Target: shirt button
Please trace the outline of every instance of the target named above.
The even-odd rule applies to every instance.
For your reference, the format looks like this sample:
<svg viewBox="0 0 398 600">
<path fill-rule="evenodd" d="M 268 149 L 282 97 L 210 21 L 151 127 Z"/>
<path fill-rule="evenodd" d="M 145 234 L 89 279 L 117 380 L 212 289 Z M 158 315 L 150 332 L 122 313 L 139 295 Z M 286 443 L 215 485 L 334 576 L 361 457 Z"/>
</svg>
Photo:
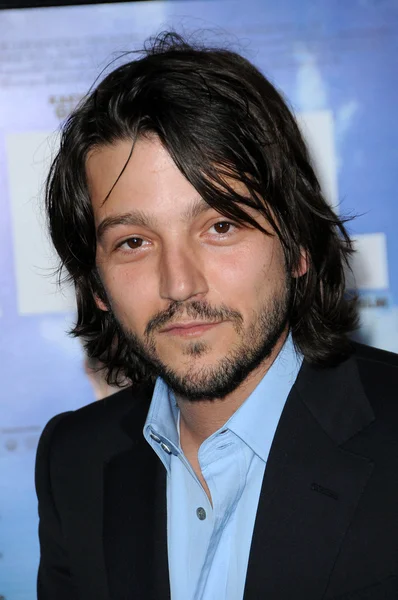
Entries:
<svg viewBox="0 0 398 600">
<path fill-rule="evenodd" d="M 204 508 L 202 507 L 198 507 L 196 511 L 197 516 L 199 520 L 205 520 L 206 518 L 206 512 Z"/>
<path fill-rule="evenodd" d="M 171 454 L 172 452 L 170 448 L 163 442 L 160 442 L 160 445 L 161 447 L 166 453 Z"/>
<path fill-rule="evenodd" d="M 154 441 L 158 442 L 162 441 L 160 439 L 155 433 L 151 432 L 150 431 L 150 436 Z"/>
</svg>

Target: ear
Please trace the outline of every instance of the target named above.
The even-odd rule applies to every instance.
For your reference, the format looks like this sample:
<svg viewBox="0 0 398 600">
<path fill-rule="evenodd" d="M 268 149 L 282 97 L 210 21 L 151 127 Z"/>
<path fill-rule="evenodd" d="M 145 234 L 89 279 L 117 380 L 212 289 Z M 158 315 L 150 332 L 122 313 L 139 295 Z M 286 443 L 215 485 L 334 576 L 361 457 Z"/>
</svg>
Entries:
<svg viewBox="0 0 398 600">
<path fill-rule="evenodd" d="M 105 312 L 108 312 L 109 309 L 102 299 L 96 294 L 94 294 L 94 298 L 96 306 L 101 310 Z"/>
<path fill-rule="evenodd" d="M 309 259 L 307 251 L 305 251 L 302 247 L 300 250 L 300 258 L 298 266 L 292 273 L 293 278 L 298 278 L 304 275 L 305 275 L 308 270 L 309 266 Z"/>
</svg>

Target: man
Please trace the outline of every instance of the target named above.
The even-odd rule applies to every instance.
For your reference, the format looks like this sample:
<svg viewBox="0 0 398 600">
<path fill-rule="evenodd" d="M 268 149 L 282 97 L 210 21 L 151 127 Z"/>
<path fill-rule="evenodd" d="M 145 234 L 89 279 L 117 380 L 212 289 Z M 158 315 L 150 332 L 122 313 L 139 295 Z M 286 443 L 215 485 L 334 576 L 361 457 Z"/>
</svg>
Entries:
<svg viewBox="0 0 398 600">
<path fill-rule="evenodd" d="M 396 385 L 397 359 L 393 354 L 349 343 L 347 335 L 356 325 L 355 301 L 344 296 L 344 267 L 352 247 L 343 224 L 324 200 L 297 125 L 278 92 L 249 62 L 229 51 L 193 47 L 172 33 L 155 41 L 142 57 L 118 68 L 81 102 L 64 127 L 60 150 L 52 166 L 47 185 L 47 207 L 52 240 L 77 291 L 78 317 L 73 333 L 85 339 L 87 352 L 107 365 L 109 383 L 127 377 L 133 385 L 108 399 L 54 418 L 45 428 L 38 451 L 36 480 L 39 500 L 41 556 L 38 581 L 39 600 L 94 599 L 257 600 L 397 598 L 398 520 L 398 466 Z"/>
</svg>

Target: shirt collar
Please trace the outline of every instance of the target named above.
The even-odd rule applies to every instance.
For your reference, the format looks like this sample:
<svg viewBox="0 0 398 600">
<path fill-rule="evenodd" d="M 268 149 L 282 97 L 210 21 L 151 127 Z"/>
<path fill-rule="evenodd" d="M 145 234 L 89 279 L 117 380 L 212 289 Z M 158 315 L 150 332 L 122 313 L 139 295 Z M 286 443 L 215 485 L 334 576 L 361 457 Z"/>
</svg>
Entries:
<svg viewBox="0 0 398 600">
<path fill-rule="evenodd" d="M 230 429 L 237 435 L 266 463 L 274 435 L 287 398 L 296 379 L 303 361 L 303 356 L 296 351 L 291 334 L 289 334 L 281 350 L 265 375 L 247 399 L 231 417 L 222 429 Z"/>
<path fill-rule="evenodd" d="M 277 425 L 287 398 L 300 370 L 303 358 L 295 349 L 291 334 L 289 334 L 281 350 L 270 368 L 252 393 L 221 429 L 228 429 L 243 440 L 262 460 L 266 463 Z M 156 382 L 151 402 L 143 432 L 145 438 L 160 458 L 169 473 L 170 468 L 171 454 L 177 455 L 181 453 L 178 428 L 178 418 L 179 412 L 174 395 L 163 380 L 159 377 Z"/>
</svg>

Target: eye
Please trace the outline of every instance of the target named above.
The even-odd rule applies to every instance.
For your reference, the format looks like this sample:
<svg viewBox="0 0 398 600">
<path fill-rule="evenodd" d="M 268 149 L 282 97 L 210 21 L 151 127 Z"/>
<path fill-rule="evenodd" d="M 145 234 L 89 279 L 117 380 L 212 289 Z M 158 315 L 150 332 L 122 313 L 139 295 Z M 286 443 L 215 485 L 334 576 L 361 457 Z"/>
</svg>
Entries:
<svg viewBox="0 0 398 600">
<path fill-rule="evenodd" d="M 126 251 L 131 250 L 135 250 L 139 249 L 145 244 L 145 240 L 141 238 L 137 237 L 132 237 L 125 240 L 118 245 L 117 248 Z"/>
<path fill-rule="evenodd" d="M 211 227 L 214 228 L 215 232 L 222 235 L 222 234 L 226 234 L 231 232 L 231 230 L 234 226 L 234 224 L 226 221 L 223 221 L 216 223 Z"/>
</svg>

